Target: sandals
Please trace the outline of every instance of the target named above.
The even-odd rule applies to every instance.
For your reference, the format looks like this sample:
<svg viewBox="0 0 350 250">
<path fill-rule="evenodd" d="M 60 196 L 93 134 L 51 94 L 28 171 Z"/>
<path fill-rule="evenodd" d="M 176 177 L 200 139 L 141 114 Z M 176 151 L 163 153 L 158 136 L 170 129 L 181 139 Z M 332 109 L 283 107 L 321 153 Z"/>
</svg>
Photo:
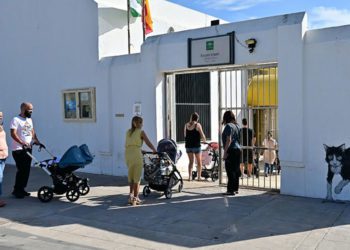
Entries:
<svg viewBox="0 0 350 250">
<path fill-rule="evenodd" d="M 140 197 L 133 197 L 132 204 L 134 206 L 138 205 L 142 205 L 143 203 L 143 201 L 138 198 Z"/>
<path fill-rule="evenodd" d="M 134 198 L 132 194 L 129 194 L 128 203 L 130 205 L 134 204 L 133 203 L 133 198 Z"/>
<path fill-rule="evenodd" d="M 143 201 L 138 197 L 134 197 L 133 194 L 129 194 L 128 203 L 130 205 L 134 206 L 138 205 L 142 205 L 143 203 Z"/>
</svg>

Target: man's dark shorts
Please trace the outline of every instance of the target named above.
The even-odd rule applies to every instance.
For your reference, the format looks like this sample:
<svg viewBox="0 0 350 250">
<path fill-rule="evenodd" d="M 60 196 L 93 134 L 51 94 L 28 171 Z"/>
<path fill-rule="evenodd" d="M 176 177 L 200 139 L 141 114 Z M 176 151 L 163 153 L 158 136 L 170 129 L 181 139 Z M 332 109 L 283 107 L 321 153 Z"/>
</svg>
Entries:
<svg viewBox="0 0 350 250">
<path fill-rule="evenodd" d="M 251 149 L 244 149 L 242 150 L 241 159 L 241 163 L 245 163 L 252 164 L 253 162 L 253 150 Z"/>
</svg>

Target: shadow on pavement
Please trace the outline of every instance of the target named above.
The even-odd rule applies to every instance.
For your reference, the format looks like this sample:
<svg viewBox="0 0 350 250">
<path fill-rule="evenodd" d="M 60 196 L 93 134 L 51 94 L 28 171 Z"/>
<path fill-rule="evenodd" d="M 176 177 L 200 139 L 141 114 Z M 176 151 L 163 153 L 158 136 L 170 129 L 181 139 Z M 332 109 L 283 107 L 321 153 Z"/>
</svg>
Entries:
<svg viewBox="0 0 350 250">
<path fill-rule="evenodd" d="M 126 178 L 85 174 L 81 173 L 80 176 L 88 176 L 91 180 L 91 192 L 86 196 L 82 197 L 75 203 L 68 202 L 65 197 L 55 197 L 50 203 L 42 203 L 34 196 L 22 200 L 18 200 L 6 195 L 11 192 L 11 185 L 14 180 L 15 168 L 8 166 L 5 171 L 4 184 L 4 192 L 8 205 L 5 209 L 1 209 L 0 217 L 31 226 L 47 228 L 55 227 L 57 231 L 76 233 L 90 237 L 104 238 L 106 233 L 114 233 L 154 242 L 169 244 L 182 247 L 194 247 L 215 246 L 221 244 L 274 236 L 296 234 L 283 244 L 288 248 L 293 246 L 302 236 L 296 233 L 350 223 L 350 209 L 349 204 L 324 203 L 320 200 L 286 196 L 258 191 L 241 190 L 239 195 L 232 197 L 222 196 L 223 188 L 207 183 L 198 184 L 185 182 L 183 193 L 174 192 L 172 199 L 167 199 L 158 192 L 153 191 L 142 206 L 133 207 L 127 205 L 128 190 Z M 50 184 L 50 178 L 39 169 L 33 169 L 28 191 L 36 191 L 40 186 Z M 77 225 L 85 227 L 77 231 Z M 96 229 L 104 231 L 96 234 Z"/>
</svg>

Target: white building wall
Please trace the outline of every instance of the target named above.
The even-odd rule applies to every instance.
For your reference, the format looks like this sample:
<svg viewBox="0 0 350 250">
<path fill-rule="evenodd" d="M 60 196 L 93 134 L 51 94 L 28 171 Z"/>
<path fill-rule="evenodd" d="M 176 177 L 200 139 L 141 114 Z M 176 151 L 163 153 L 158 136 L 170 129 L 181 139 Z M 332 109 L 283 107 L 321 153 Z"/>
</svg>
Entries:
<svg viewBox="0 0 350 250">
<path fill-rule="evenodd" d="M 325 197 L 327 167 L 324 158 L 325 154 L 322 144 L 337 145 L 350 142 L 346 134 L 348 121 L 347 111 L 349 90 L 347 68 L 349 64 L 350 40 L 350 26 L 320 30 L 308 31 L 304 38 L 305 24 L 304 13 L 299 13 L 223 25 L 151 37 L 146 40 L 140 54 L 108 58 L 98 61 L 98 13 L 96 4 L 92 1 L 80 0 L 71 1 L 67 0 L 35 0 L 28 2 L 17 0 L 0 1 L 0 80 L 2 97 L 0 101 L 0 108 L 5 114 L 5 128 L 9 133 L 9 120 L 19 112 L 19 104 L 24 101 L 31 101 L 34 105 L 33 117 L 36 130 L 40 138 L 54 154 L 61 155 L 70 145 L 87 143 L 95 156 L 94 162 L 84 170 L 90 172 L 123 175 L 127 172 L 124 161 L 124 146 L 125 132 L 129 128 L 135 102 L 141 104 L 145 130 L 154 144 L 164 136 L 163 73 L 187 69 L 187 39 L 220 35 L 235 31 L 237 39 L 242 42 L 249 38 L 255 38 L 258 42 L 255 52 L 250 54 L 247 49 L 235 42 L 236 64 L 240 65 L 270 62 L 278 62 L 279 72 L 279 117 L 280 155 L 282 162 L 282 193 L 296 195 L 315 197 Z M 96 123 L 63 122 L 63 112 L 62 89 L 96 87 Z M 341 195 L 335 197 L 341 199 L 350 199 L 349 185 Z M 335 176 L 335 184 L 340 179 Z M 14 163 L 10 156 L 9 163 Z"/>
<path fill-rule="evenodd" d="M 2 93 L 10 93 L 1 97 L 0 108 L 6 113 L 5 128 L 9 132 L 9 122 L 12 117 L 19 113 L 19 104 L 24 101 L 31 101 L 34 105 L 34 112 L 33 119 L 38 136 L 54 155 L 62 155 L 71 145 L 87 143 L 95 157 L 94 163 L 86 167 L 85 171 L 105 174 L 124 175 L 126 171 L 124 160 L 124 133 L 130 126 L 133 104 L 140 101 L 145 117 L 145 128 L 154 144 L 163 136 L 162 117 L 156 118 L 156 111 L 159 117 L 163 112 L 158 108 L 163 106 L 158 99 L 156 110 L 155 93 L 155 85 L 161 90 L 162 74 L 156 70 L 157 54 L 152 55 L 152 51 L 128 57 L 108 58 L 98 61 L 98 35 L 102 32 L 108 33 L 108 27 L 104 30 L 98 29 L 98 13 L 97 4 L 93 1 L 79 0 L 75 1 L 61 0 L 46 1 L 42 0 L 35 0 L 30 3 L 17 0 L 0 1 L 0 32 L 2 39 L 0 48 L 1 52 L 0 64 L 1 68 L 0 78 Z M 63 122 L 63 108 L 62 91 L 66 89 L 80 88 L 96 87 L 96 122 Z M 194 12 L 185 8 L 174 8 L 180 10 L 179 16 L 182 10 Z M 114 116 L 123 113 L 124 118 Z M 13 163 L 11 156 L 7 162 Z M 107 7 L 102 11 L 111 11 Z"/>
<path fill-rule="evenodd" d="M 99 11 L 99 57 L 101 58 L 111 56 L 127 54 L 128 53 L 127 24 L 127 0 L 94 0 L 98 3 Z M 179 31 L 210 26 L 211 24 L 211 20 L 216 20 L 217 18 L 164 0 L 153 0 L 149 2 L 153 23 L 153 32 L 147 35 L 147 37 L 162 34 L 168 33 L 170 27 L 175 31 Z M 130 15 L 130 33 L 131 53 L 139 53 L 143 41 L 142 20 L 140 17 L 136 18 Z M 223 20 L 220 20 L 221 23 L 227 23 Z"/>
<path fill-rule="evenodd" d="M 0 1 L 0 78 L 1 90 L 0 109 L 5 113 L 5 128 L 10 142 L 9 124 L 12 117 L 19 114 L 19 106 L 24 101 L 32 102 L 34 106 L 33 118 L 35 129 L 40 140 L 56 155 L 62 155 L 67 148 L 75 144 L 87 143 L 95 155 L 100 151 L 109 151 L 109 146 L 104 142 L 108 141 L 109 135 L 104 129 L 108 117 L 106 113 L 108 103 L 104 97 L 108 94 L 104 86 L 106 75 L 103 71 L 103 65 L 98 64 L 98 41 L 97 6 L 93 1 L 79 0 L 72 1 L 66 0 L 45 1 L 41 0 L 26 1 L 16 0 Z M 96 87 L 97 99 L 97 123 L 63 122 L 63 110 L 62 89 Z M 98 156 L 90 171 L 101 172 L 94 167 L 99 166 L 99 157 Z M 13 160 L 9 158 L 8 162 L 13 164 Z"/>
<path fill-rule="evenodd" d="M 128 53 L 127 24 L 126 26 L 127 13 L 125 10 L 121 10 L 112 8 L 99 8 L 98 12 L 99 28 L 99 57 L 101 58 L 111 56 L 119 55 Z M 134 32 L 130 35 L 131 41 L 131 45 L 130 49 L 132 53 L 138 52 L 137 46 L 135 44 L 135 36 Z M 130 18 L 131 25 L 134 31 L 137 27 L 134 23 L 135 23 L 135 18 Z M 136 31 L 142 34 L 142 30 L 141 27 Z"/>
<path fill-rule="evenodd" d="M 308 31 L 305 38 L 304 68 L 304 123 L 305 125 L 303 129 L 305 138 L 304 157 L 306 166 L 304 175 L 306 180 L 305 196 L 326 198 L 326 189 L 327 165 L 325 161 L 325 152 L 323 144 L 330 146 L 338 146 L 345 143 L 348 148 L 350 144 L 350 137 L 347 132 L 350 121 L 348 110 L 350 103 L 349 95 L 350 91 L 349 78 L 349 70 L 350 60 L 349 56 L 350 50 L 350 25 L 339 27 Z M 350 186 L 346 186 L 339 195 L 333 194 L 334 199 L 350 199 Z M 333 190 L 340 180 L 340 176 L 336 175 L 333 180 Z"/>
<path fill-rule="evenodd" d="M 279 55 L 278 62 L 278 70 L 279 105 L 278 109 L 279 117 L 279 155 L 283 169 L 281 176 L 281 192 L 286 194 L 303 195 L 306 183 L 304 173 L 305 169 L 304 158 L 304 125 L 303 121 L 304 117 L 303 113 L 304 103 L 303 105 L 304 98 L 303 85 L 304 87 L 303 76 L 304 63 L 303 58 L 303 36 L 305 31 L 303 29 L 303 23 L 292 25 L 279 27 L 278 50 Z M 299 189 L 294 189 L 295 183 L 300 183 Z M 306 18 L 302 21 L 306 23 Z M 299 131 L 295 134 L 293 131 Z M 293 179 L 289 178 L 293 175 Z"/>
<path fill-rule="evenodd" d="M 280 59 L 279 52 L 279 36 L 284 36 L 287 43 L 284 47 L 288 48 L 288 40 L 289 36 L 288 32 L 280 33 L 281 26 L 291 27 L 292 32 L 296 28 L 296 35 L 301 35 L 297 32 L 301 32 L 300 24 L 304 16 L 304 12 L 291 15 L 286 15 L 260 19 L 245 21 L 234 23 L 225 24 L 218 26 L 209 27 L 159 36 L 154 36 L 147 39 L 146 44 L 157 43 L 158 47 L 155 53 L 158 53 L 158 60 L 159 70 L 163 72 L 178 70 L 183 70 L 187 69 L 187 38 L 197 38 L 221 35 L 234 31 L 239 42 L 235 41 L 235 64 L 240 65 L 261 63 L 276 62 Z M 254 53 L 250 54 L 245 46 L 244 41 L 250 38 L 255 38 L 258 42 Z M 299 36 L 299 43 L 301 43 L 301 39 Z"/>
<path fill-rule="evenodd" d="M 127 175 L 127 170 L 125 166 L 124 151 L 125 133 L 131 126 L 131 120 L 133 116 L 133 105 L 136 103 L 141 103 L 141 109 L 144 120 L 143 128 L 150 139 L 155 146 L 157 145 L 157 129 L 156 108 L 156 101 L 155 96 L 156 86 L 161 80 L 154 76 L 157 76 L 153 62 L 156 61 L 147 59 L 139 54 L 126 57 L 113 58 L 113 68 L 111 68 L 111 93 L 113 93 L 112 102 L 112 114 L 118 114 L 121 116 L 113 118 L 113 140 L 115 144 L 114 152 L 116 153 L 113 160 L 113 168 L 115 168 L 113 172 L 117 175 Z M 157 128 L 162 132 L 161 127 Z"/>
</svg>

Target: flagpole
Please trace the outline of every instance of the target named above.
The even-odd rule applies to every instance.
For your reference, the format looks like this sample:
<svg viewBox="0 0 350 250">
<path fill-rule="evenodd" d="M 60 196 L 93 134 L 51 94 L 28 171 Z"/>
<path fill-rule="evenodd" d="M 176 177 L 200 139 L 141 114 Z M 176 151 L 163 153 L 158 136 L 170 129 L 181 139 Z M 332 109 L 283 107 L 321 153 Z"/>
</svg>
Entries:
<svg viewBox="0 0 350 250">
<path fill-rule="evenodd" d="M 128 45 L 128 54 L 130 54 L 131 53 L 130 48 L 131 47 L 130 40 L 130 0 L 127 0 L 127 29 Z"/>
<path fill-rule="evenodd" d="M 143 38 L 143 43 L 145 40 L 145 0 L 142 0 L 142 22 Z"/>
</svg>

